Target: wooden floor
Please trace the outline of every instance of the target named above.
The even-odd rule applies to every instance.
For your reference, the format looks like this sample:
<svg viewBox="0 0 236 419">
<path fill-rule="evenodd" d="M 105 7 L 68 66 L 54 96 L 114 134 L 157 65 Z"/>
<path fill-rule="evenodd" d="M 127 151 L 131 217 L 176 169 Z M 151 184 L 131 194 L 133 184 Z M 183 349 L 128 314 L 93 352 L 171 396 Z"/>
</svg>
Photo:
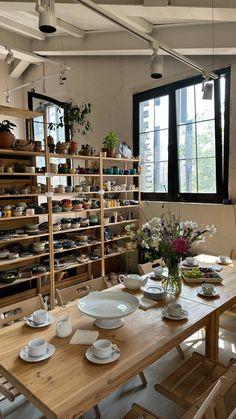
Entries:
<svg viewBox="0 0 236 419">
<path fill-rule="evenodd" d="M 158 381 L 160 381 L 174 369 L 181 361 L 176 350 L 173 350 L 144 371 L 148 381 L 148 387 L 142 388 L 140 384 L 140 380 L 138 376 L 133 379 L 119 390 L 100 403 L 100 407 L 102 414 L 102 419 L 120 419 L 126 413 L 133 402 L 137 402 L 147 407 L 160 415 L 164 419 L 178 419 L 184 410 L 157 393 L 154 389 L 154 384 Z M 224 327 L 220 331 L 220 360 L 226 362 L 232 357 L 236 358 L 236 324 L 227 316 L 223 316 L 222 323 Z M 20 396 L 14 404 L 6 402 L 1 404 L 3 409 L 4 419 L 35 419 L 41 416 L 40 412 L 22 398 Z M 203 347 L 202 341 L 192 342 L 197 338 L 201 338 L 200 332 L 181 344 L 186 356 L 188 357 L 194 349 L 202 353 Z M 236 385 L 231 393 L 228 402 L 230 408 L 233 402 L 236 398 Z M 85 414 L 85 419 L 94 419 L 94 412 L 91 410 Z"/>
</svg>

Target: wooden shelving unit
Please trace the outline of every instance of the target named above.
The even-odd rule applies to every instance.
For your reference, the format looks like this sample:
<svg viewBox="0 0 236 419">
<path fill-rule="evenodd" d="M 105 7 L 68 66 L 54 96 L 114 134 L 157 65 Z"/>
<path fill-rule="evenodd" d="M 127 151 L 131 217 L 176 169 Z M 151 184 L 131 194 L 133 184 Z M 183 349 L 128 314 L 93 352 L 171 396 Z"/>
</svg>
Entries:
<svg viewBox="0 0 236 419">
<path fill-rule="evenodd" d="M 0 203 L 6 204 L 16 204 L 19 200 L 37 203 L 44 197 L 47 203 L 47 214 L 41 214 L 4 217 L 0 217 L 0 230 L 12 230 L 24 227 L 26 223 L 39 223 L 40 219 L 48 221 L 48 230 L 41 233 L 9 238 L 0 240 L 0 249 L 16 243 L 28 244 L 44 240 L 48 243 L 43 253 L 0 262 L 0 271 L 17 267 L 25 267 L 31 263 L 37 263 L 46 258 L 49 267 L 48 271 L 41 274 L 33 275 L 29 278 L 19 278 L 11 284 L 0 283 L 0 289 L 5 290 L 25 284 L 30 287 L 24 291 L 6 298 L 0 299 L 0 305 L 26 298 L 40 292 L 50 293 L 50 304 L 53 309 L 55 302 L 55 287 L 62 288 L 82 280 L 104 278 L 107 271 L 107 264 L 110 258 L 118 258 L 136 250 L 125 248 L 125 242 L 130 240 L 130 236 L 123 227 L 134 223 L 138 228 L 140 224 L 140 186 L 139 159 L 107 158 L 101 156 L 90 156 L 55 154 L 50 153 L 46 143 L 44 143 L 44 152 L 13 150 L 0 150 L 0 159 L 13 161 L 16 157 L 27 161 L 27 165 L 36 165 L 36 157 L 45 157 L 45 173 L 0 173 L 0 184 L 2 189 L 7 177 L 7 189 L 18 180 L 24 183 L 24 177 L 28 178 L 26 183 L 37 184 L 37 176 L 45 177 L 46 193 L 12 194 L 14 193 L 0 193 Z M 96 199 L 99 208 L 85 208 L 77 210 L 54 212 L 53 208 L 56 201 L 60 201 L 64 199 L 88 200 Z M 98 224 L 84 227 L 68 228 L 55 231 L 53 225 L 63 218 L 88 218 L 98 214 Z M 50 161 L 62 158 L 70 163 L 70 170 L 76 171 L 78 165 L 88 171 L 92 167 L 96 166 L 99 173 L 50 173 Z M 0 106 L 0 114 L 11 116 L 19 116 L 29 120 L 32 125 L 34 117 L 43 116 L 44 124 L 44 138 L 48 137 L 45 113 L 27 111 Z M 74 188 L 78 183 L 88 186 L 96 184 L 97 191 L 68 192 L 62 193 L 54 191 L 58 177 L 65 177 Z M 61 242 L 65 240 L 72 240 L 80 233 L 96 239 L 67 248 L 60 249 L 54 248 L 56 242 Z M 137 173 L 133 175 L 129 174 L 111 175 L 104 173 L 104 168 L 116 165 L 126 171 L 135 166 Z M 111 194 L 119 195 L 119 200 L 127 201 L 135 197 L 136 203 L 120 205 L 106 206 L 106 200 L 110 200 Z M 85 255 L 97 249 L 98 258 L 83 262 L 79 262 L 81 252 Z M 106 190 L 106 185 L 109 180 L 120 185 L 125 184 L 126 188 L 115 191 Z M 108 228 L 115 235 L 105 241 L 104 230 Z M 124 246 L 123 251 L 116 251 L 115 246 L 116 242 Z M 112 212 L 116 212 L 121 217 L 116 221 L 112 220 Z M 107 246 L 115 247 L 111 254 L 106 254 Z M 58 279 L 61 273 L 65 273 L 66 270 L 68 274 L 68 278 Z M 109 222 L 104 222 L 104 218 L 109 218 Z"/>
</svg>

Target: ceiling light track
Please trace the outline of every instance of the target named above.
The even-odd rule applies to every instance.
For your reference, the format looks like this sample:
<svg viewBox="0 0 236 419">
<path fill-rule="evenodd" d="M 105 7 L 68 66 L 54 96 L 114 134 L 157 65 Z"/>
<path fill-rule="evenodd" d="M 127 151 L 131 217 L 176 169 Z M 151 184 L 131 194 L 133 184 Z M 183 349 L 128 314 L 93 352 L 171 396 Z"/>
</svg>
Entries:
<svg viewBox="0 0 236 419">
<path fill-rule="evenodd" d="M 123 21 L 121 18 L 112 14 L 90 0 L 73 0 L 74 3 L 78 4 L 82 4 L 86 7 L 96 12 L 100 15 L 108 19 L 112 22 L 127 30 L 129 32 L 143 40 L 149 44 L 153 48 L 157 43 L 160 49 L 177 60 L 201 73 L 205 73 L 205 69 L 200 65 L 191 60 L 175 51 L 166 45 L 158 42 L 158 41 L 149 35 L 142 32 L 137 29 L 128 23 Z M 213 71 L 209 75 L 211 79 L 216 79 L 219 77 Z"/>
</svg>

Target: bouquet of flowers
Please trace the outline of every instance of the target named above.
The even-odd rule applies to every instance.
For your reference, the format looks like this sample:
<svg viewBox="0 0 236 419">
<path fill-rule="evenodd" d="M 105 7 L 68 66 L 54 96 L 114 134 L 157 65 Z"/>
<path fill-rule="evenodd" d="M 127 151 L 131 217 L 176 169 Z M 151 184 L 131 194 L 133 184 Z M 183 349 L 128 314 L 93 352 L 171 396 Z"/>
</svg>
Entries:
<svg viewBox="0 0 236 419">
<path fill-rule="evenodd" d="M 172 214 L 168 213 L 162 215 L 161 218 L 154 218 L 142 226 L 141 230 L 138 231 L 138 234 L 141 239 L 141 246 L 148 250 L 154 250 L 158 252 L 163 259 L 168 269 L 168 277 L 163 284 L 167 291 L 174 294 L 179 294 L 181 290 L 181 277 L 179 274 L 179 264 L 182 258 L 187 255 L 193 242 L 204 242 L 205 238 L 204 235 L 208 233 L 210 237 L 216 232 L 214 225 L 208 225 L 201 227 L 195 222 L 191 221 L 181 221 Z"/>
</svg>

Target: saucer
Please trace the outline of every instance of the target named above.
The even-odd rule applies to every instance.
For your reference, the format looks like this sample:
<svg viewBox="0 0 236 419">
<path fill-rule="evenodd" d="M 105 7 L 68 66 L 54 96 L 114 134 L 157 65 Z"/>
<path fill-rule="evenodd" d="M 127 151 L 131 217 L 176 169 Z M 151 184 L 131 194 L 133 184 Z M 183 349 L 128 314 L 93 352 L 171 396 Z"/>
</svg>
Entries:
<svg viewBox="0 0 236 419">
<path fill-rule="evenodd" d="M 216 262 L 221 265 L 228 265 L 232 264 L 232 260 L 230 259 L 228 259 L 228 261 L 223 262 L 218 259 L 217 258 Z"/>
<path fill-rule="evenodd" d="M 166 308 L 165 307 L 162 311 L 163 316 L 168 319 L 173 320 L 182 320 L 187 318 L 189 313 L 187 313 L 189 312 L 183 309 L 181 315 L 177 316 L 173 316 L 169 314 Z"/>
<path fill-rule="evenodd" d="M 26 318 L 26 324 L 31 327 L 36 328 L 40 328 L 45 327 L 51 324 L 55 321 L 55 317 L 50 313 L 48 313 L 48 320 L 44 323 L 43 324 L 39 324 L 35 323 L 33 319 L 33 315 L 30 316 Z"/>
<path fill-rule="evenodd" d="M 202 296 L 207 297 L 215 297 L 220 295 L 220 292 L 216 289 L 215 288 L 213 293 L 207 293 L 209 294 L 203 292 L 202 288 L 198 288 L 197 293 Z"/>
<path fill-rule="evenodd" d="M 112 353 L 109 357 L 105 358 L 99 358 L 94 355 L 93 351 L 93 347 L 91 347 L 86 351 L 85 355 L 88 360 L 94 363 L 99 364 L 105 364 L 113 362 L 117 360 L 120 356 L 120 352 L 118 348 L 114 351 Z"/>
<path fill-rule="evenodd" d="M 199 267 L 199 263 L 196 261 L 194 261 L 194 263 L 190 265 L 191 264 L 188 264 L 185 260 L 182 262 L 182 266 L 187 267 L 185 268 L 190 268 L 190 269 L 194 267 Z"/>
<path fill-rule="evenodd" d="M 33 357 L 28 354 L 29 353 L 25 351 L 25 348 L 22 349 L 20 353 L 20 358 L 27 362 L 39 362 L 45 360 L 49 358 L 54 354 L 55 350 L 55 348 L 53 344 L 47 343 L 47 351 L 42 356 L 38 357 Z"/>
</svg>

